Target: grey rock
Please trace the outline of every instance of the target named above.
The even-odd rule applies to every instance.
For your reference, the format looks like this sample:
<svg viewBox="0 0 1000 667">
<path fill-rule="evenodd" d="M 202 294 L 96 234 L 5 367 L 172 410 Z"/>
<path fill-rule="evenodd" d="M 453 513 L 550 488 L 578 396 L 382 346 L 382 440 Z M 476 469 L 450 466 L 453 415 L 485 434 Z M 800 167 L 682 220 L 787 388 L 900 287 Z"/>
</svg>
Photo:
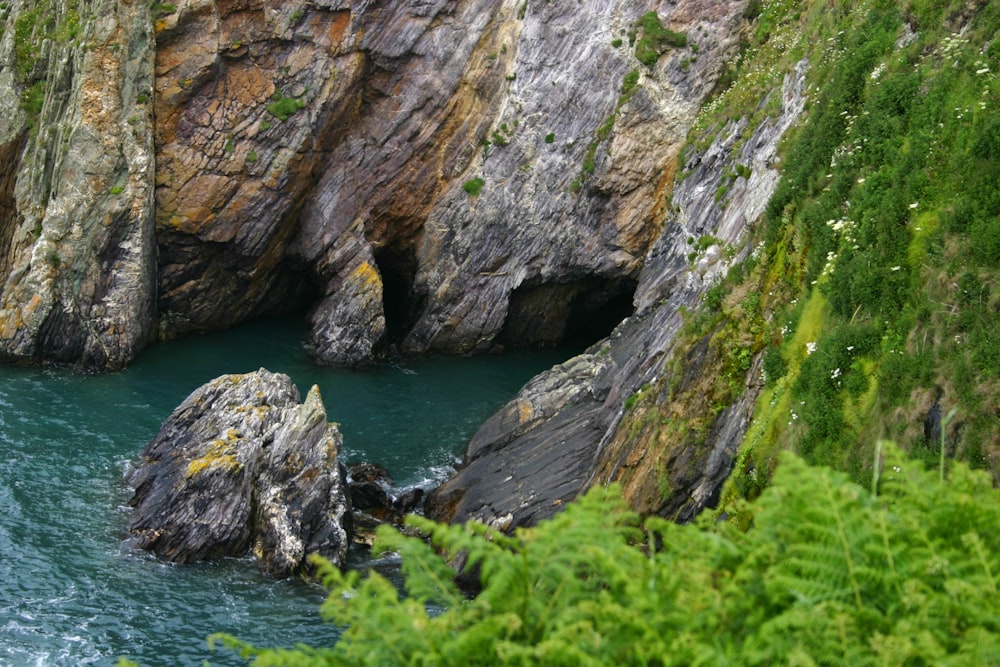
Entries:
<svg viewBox="0 0 1000 667">
<path fill-rule="evenodd" d="M 547 518 L 592 485 L 622 480 L 627 470 L 639 470 L 624 492 L 633 507 L 686 521 L 712 503 L 731 468 L 733 458 L 748 424 L 758 389 L 759 362 L 755 362 L 747 377 L 747 387 L 737 401 L 717 415 L 704 441 L 679 440 L 681 447 L 671 452 L 664 471 L 656 471 L 647 439 L 633 436 L 644 428 L 639 418 L 624 409 L 629 396 L 663 384 L 666 361 L 673 355 L 683 322 L 682 309 L 696 307 L 701 297 L 735 261 L 741 261 L 751 249 L 746 248 L 729 258 L 718 256 L 703 265 L 689 263 L 687 238 L 709 234 L 738 249 L 749 224 L 758 218 L 777 183 L 778 175 L 770 166 L 780 139 L 804 110 L 805 63 L 800 63 L 796 75 L 785 81 L 780 115 L 764 121 L 737 150 L 742 124 L 727 129 L 703 153 L 690 156 L 688 163 L 698 165 L 674 190 L 670 217 L 644 263 L 635 297 L 636 313 L 586 353 L 534 378 L 517 396 L 483 425 L 470 443 L 460 470 L 431 494 L 426 504 L 427 516 L 444 521 L 478 520 L 508 530 Z M 715 196 L 724 169 L 738 163 L 753 165 L 750 179 L 737 179 L 726 198 L 718 202 Z M 682 365 L 687 383 L 710 371 L 705 349 L 696 347 Z M 668 477 L 672 492 L 661 502 L 656 473 Z"/>
<path fill-rule="evenodd" d="M 176 409 L 143 451 L 140 463 L 127 477 L 135 492 L 129 503 L 134 508 L 127 527 L 137 545 L 168 561 L 182 563 L 226 557 L 243 557 L 252 551 L 266 574 L 279 578 L 309 570 L 307 556 L 317 552 L 340 566 L 346 555 L 348 537 L 344 523 L 350 507 L 337 458 L 342 439 L 335 425 L 328 423 L 318 388 L 313 387 L 302 404 L 297 389 L 288 377 L 262 369 L 252 374 L 222 376 L 197 389 Z"/>
<path fill-rule="evenodd" d="M 34 21 L 32 66 L 25 66 L 25 53 L 15 50 L 14 25 L 31 26 L 31 2 L 15 2 L 5 14 L 7 39 L 0 41 L 0 213 L 0 360 L 16 363 L 34 363 L 47 360 L 74 363 L 97 369 L 119 368 L 131 361 L 151 337 L 155 315 L 155 247 L 153 225 L 153 35 L 148 4 L 98 0 L 78 6 L 78 36 L 64 37 L 61 28 L 50 35 L 41 17 Z M 66 22 L 68 9 L 56 7 L 42 18 Z M 21 100 L 35 98 L 41 105 L 31 110 Z"/>
</svg>

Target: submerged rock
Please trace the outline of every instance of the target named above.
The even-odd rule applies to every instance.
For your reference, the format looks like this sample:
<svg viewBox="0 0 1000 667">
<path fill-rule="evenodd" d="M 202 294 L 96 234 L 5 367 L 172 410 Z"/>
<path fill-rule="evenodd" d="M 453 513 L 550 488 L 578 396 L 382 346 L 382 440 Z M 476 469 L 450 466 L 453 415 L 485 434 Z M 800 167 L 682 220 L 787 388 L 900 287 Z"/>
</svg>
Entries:
<svg viewBox="0 0 1000 667">
<path fill-rule="evenodd" d="M 394 495 L 392 480 L 387 469 L 375 464 L 367 462 L 350 466 L 347 473 L 348 489 L 352 507 L 352 515 L 353 539 L 355 543 L 371 546 L 374 541 L 378 527 L 383 524 L 389 524 L 405 531 L 404 523 L 405 515 L 419 509 L 424 497 L 424 489 L 418 487 L 408 488 Z"/>
<path fill-rule="evenodd" d="M 342 437 L 335 425 L 328 422 L 318 388 L 314 386 L 301 404 L 298 390 L 287 376 L 262 369 L 252 374 L 222 376 L 198 388 L 173 413 L 143 451 L 140 464 L 127 478 L 136 491 L 129 503 L 134 509 L 127 528 L 139 546 L 168 561 L 182 563 L 227 557 L 241 557 L 252 551 L 264 573 L 278 578 L 306 571 L 308 554 L 318 553 L 337 564 L 343 564 L 349 540 L 345 525 L 350 507 L 338 458 Z"/>
</svg>

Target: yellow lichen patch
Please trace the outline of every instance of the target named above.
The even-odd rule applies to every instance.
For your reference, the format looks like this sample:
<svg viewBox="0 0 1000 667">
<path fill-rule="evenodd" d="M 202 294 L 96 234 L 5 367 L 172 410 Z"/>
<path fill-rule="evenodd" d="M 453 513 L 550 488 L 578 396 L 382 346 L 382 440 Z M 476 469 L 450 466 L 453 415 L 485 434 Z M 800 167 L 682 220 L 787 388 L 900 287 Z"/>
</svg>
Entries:
<svg viewBox="0 0 1000 667">
<path fill-rule="evenodd" d="M 13 337 L 17 330 L 23 326 L 23 321 L 19 310 L 5 310 L 0 313 L 0 337 L 5 339 Z"/>
<path fill-rule="evenodd" d="M 517 407 L 519 423 L 523 425 L 534 417 L 534 411 L 532 405 L 527 401 L 518 401 Z"/>
<path fill-rule="evenodd" d="M 209 447 L 204 455 L 193 460 L 188 464 L 187 473 L 188 478 L 210 469 L 220 469 L 232 471 L 238 471 L 242 465 L 236 458 L 236 452 L 233 445 L 241 436 L 233 429 L 228 429 L 225 439 L 217 439 Z"/>
<path fill-rule="evenodd" d="M 372 287 L 381 286 L 382 282 L 379 274 L 376 268 L 369 262 L 363 262 L 352 272 L 350 277 L 354 281 L 362 282 L 366 287 Z"/>
</svg>

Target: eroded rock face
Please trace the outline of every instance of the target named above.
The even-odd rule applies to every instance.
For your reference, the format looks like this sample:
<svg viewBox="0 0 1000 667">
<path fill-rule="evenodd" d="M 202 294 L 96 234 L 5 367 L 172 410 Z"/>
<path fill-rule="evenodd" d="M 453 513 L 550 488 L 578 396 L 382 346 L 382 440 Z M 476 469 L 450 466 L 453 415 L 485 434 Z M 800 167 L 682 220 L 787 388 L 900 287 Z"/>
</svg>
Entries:
<svg viewBox="0 0 1000 667">
<path fill-rule="evenodd" d="M 614 481 L 623 484 L 626 498 L 638 512 L 660 514 L 679 520 L 689 520 L 710 504 L 729 473 L 757 397 L 759 369 L 755 364 L 747 375 L 747 387 L 738 400 L 718 412 L 708 405 L 695 406 L 712 420 L 707 437 L 691 438 L 680 432 L 661 440 L 661 421 L 669 411 L 630 412 L 630 397 L 672 385 L 675 392 L 698 393 L 698 383 L 716 370 L 707 346 L 695 346 L 679 365 L 682 377 L 665 379 L 665 362 L 675 350 L 685 308 L 695 308 L 703 293 L 735 262 L 743 260 L 750 249 L 740 245 L 748 226 L 760 216 L 779 179 L 774 167 L 778 142 L 804 110 L 805 63 L 801 63 L 795 76 L 785 80 L 780 114 L 763 122 L 742 142 L 743 124 L 727 128 L 707 149 L 688 158 L 691 172 L 674 191 L 669 220 L 645 262 L 636 294 L 637 313 L 618 326 L 612 335 L 580 356 L 533 379 L 512 401 L 483 425 L 468 447 L 462 469 L 429 496 L 425 507 L 429 517 L 446 521 L 478 520 L 507 530 L 550 517 L 590 486 Z M 727 260 L 720 253 L 711 261 L 691 261 L 688 239 L 708 235 L 743 251 Z M 749 175 L 733 182 L 724 199 L 716 197 L 724 173 L 738 163 L 749 167 Z M 666 404 L 669 392 L 665 391 L 654 399 Z M 658 420 L 653 425 L 643 421 L 646 417 Z"/>
<path fill-rule="evenodd" d="M 742 26 L 741 3 L 681 2 L 641 2 L 528 3 L 507 68 L 510 74 L 486 150 L 480 150 L 461 178 L 480 177 L 484 181 L 479 195 L 470 196 L 455 182 L 431 212 L 419 250 L 415 292 L 425 296 L 425 306 L 404 342 L 408 350 L 484 350 L 494 345 L 502 331 L 517 331 L 510 321 L 558 310 L 581 293 L 559 288 L 590 280 L 599 290 L 637 278 L 646 253 L 659 232 L 679 149 L 701 103 L 713 85 L 726 57 L 734 52 Z M 637 62 L 628 35 L 642 14 L 655 9 L 666 27 L 688 34 L 688 47 L 666 49 L 652 68 Z M 536 302 L 527 312 L 512 306 L 512 297 L 534 289 Z M 627 288 L 614 297 L 630 305 L 632 293 Z"/>
<path fill-rule="evenodd" d="M 183 0 L 157 23 L 157 221 L 163 334 L 213 328 L 313 301 L 309 347 L 320 363 L 358 365 L 394 344 L 411 353 L 478 351 L 504 344 L 550 343 L 599 312 L 614 322 L 627 312 L 644 257 L 656 237 L 679 149 L 695 112 L 737 43 L 742 3 L 678 2 L 525 3 L 518 0 L 475 0 L 420 2 L 292 2 Z M 690 46 L 666 50 L 653 68 L 639 64 L 627 39 L 639 16 L 657 8 L 665 25 L 688 34 Z M 478 194 L 467 193 L 465 185 L 482 178 Z"/>
<path fill-rule="evenodd" d="M 309 308 L 310 349 L 321 364 L 362 365 L 392 346 L 410 352 L 465 352 L 558 341 L 582 322 L 603 321 L 602 335 L 627 312 L 648 250 L 659 233 L 680 146 L 700 104 L 738 44 L 743 3 L 702 0 L 556 3 L 515 0 L 183 0 L 154 8 L 102 0 L 87 5 L 80 39 L 37 41 L 42 55 L 28 75 L 20 65 L 2 68 L 4 119 L 0 132 L 0 156 L 20 162 L 19 176 L 0 170 L 0 238 L 10 249 L 0 261 L 6 282 L 0 307 L 0 352 L 6 359 L 83 361 L 92 366 L 122 366 L 155 331 L 164 336 L 228 327 L 251 318 Z M 654 9 L 666 27 L 687 34 L 687 45 L 665 48 L 657 61 L 641 64 L 631 43 L 640 15 Z M 19 101 L 34 80 L 45 81 L 44 103 L 32 134 Z M 8 20 L 8 35 L 29 4 L 17 1 Z M 6 40 L 0 58 L 17 65 L 17 50 Z M 71 5 L 54 0 L 53 11 L 69 14 Z"/>
<path fill-rule="evenodd" d="M 120 368 L 133 359 L 150 338 L 155 312 L 155 246 L 153 238 L 153 37 L 148 4 L 98 0 L 66 6 L 57 3 L 40 11 L 32 2 L 14 2 L 6 12 L 5 40 L 0 41 L 0 244 L 0 360 L 22 364 L 48 360 L 78 363 L 94 368 Z"/>
<path fill-rule="evenodd" d="M 156 226 L 160 268 L 161 333 L 168 336 L 191 331 L 223 328 L 251 317 L 299 308 L 310 295 L 303 266 L 290 263 L 287 251 L 307 189 L 311 187 L 320 158 L 357 113 L 366 57 L 355 48 L 349 3 L 180 0 L 173 11 L 156 21 L 156 147 L 157 151 Z"/>
<path fill-rule="evenodd" d="M 349 538 L 344 524 L 350 508 L 338 459 L 342 438 L 336 426 L 328 422 L 318 388 L 314 386 L 301 404 L 298 390 L 287 376 L 261 370 L 251 374 L 222 376 L 196 390 L 173 412 L 154 439 L 145 447 L 138 465 L 127 477 L 135 492 L 129 503 L 134 509 L 127 528 L 139 546 L 168 561 L 183 563 L 253 553 L 265 574 L 282 578 L 308 569 L 306 556 L 317 552 L 340 566 L 345 558 Z"/>
</svg>

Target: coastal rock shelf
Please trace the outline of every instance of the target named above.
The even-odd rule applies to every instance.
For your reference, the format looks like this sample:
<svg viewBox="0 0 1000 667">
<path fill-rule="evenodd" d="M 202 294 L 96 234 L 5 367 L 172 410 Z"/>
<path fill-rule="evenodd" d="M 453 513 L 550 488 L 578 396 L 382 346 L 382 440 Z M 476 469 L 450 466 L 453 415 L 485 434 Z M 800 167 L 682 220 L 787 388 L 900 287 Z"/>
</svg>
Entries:
<svg viewBox="0 0 1000 667">
<path fill-rule="evenodd" d="M 307 557 L 314 552 L 342 565 L 350 539 L 345 523 L 350 508 L 338 459 L 342 437 L 336 425 L 329 423 L 318 389 L 315 385 L 301 403 L 299 392 L 288 376 L 261 370 L 254 373 L 222 376 L 198 388 L 175 410 L 143 451 L 139 465 L 127 477 L 135 492 L 129 503 L 134 509 L 127 528 L 137 546 L 171 562 L 185 563 L 201 560 L 243 556 L 252 551 L 264 573 L 274 577 L 288 576 L 308 570 Z"/>
</svg>

